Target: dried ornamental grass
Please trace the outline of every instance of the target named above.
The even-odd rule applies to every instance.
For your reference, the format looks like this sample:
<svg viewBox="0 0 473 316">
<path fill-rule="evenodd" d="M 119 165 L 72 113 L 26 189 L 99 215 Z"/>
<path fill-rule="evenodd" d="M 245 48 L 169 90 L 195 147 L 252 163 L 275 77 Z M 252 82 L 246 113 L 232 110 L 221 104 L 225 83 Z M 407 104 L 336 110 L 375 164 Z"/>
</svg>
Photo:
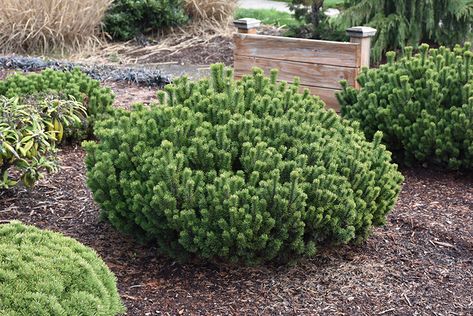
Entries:
<svg viewBox="0 0 473 316">
<path fill-rule="evenodd" d="M 186 0 L 186 10 L 191 17 L 195 20 L 210 20 L 218 22 L 226 22 L 233 18 L 237 5 L 237 0 Z"/>
<path fill-rule="evenodd" d="M 147 63 L 155 57 L 166 54 L 169 58 L 187 49 L 200 45 L 205 45 L 217 38 L 225 38 L 230 40 L 234 30 L 232 23 L 235 11 L 237 7 L 237 0 L 231 0 L 226 1 L 218 0 L 186 0 L 185 6 L 187 14 L 192 18 L 192 22 L 184 26 L 173 27 L 161 31 L 155 39 L 156 44 L 141 46 L 137 46 L 134 40 L 122 43 L 110 43 L 102 47 L 95 56 L 100 61 L 109 58 L 106 56 L 120 55 L 120 59 L 122 63 Z M 78 59 L 83 58 L 83 55 L 77 55 Z"/>
<path fill-rule="evenodd" d="M 99 39 L 95 35 L 99 29 L 105 11 L 113 0 L 83 0 L 79 1 L 69 0 L 0 0 L 0 51 L 4 53 L 58 53 L 63 54 L 67 52 L 80 50 L 98 43 Z"/>
</svg>

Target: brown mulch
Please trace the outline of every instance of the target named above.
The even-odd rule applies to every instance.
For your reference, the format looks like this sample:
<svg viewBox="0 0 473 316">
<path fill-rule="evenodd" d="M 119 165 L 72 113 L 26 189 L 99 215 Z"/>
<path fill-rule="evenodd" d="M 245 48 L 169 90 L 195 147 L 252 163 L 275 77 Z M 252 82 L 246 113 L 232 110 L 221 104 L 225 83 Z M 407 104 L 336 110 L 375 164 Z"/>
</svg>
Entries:
<svg viewBox="0 0 473 316">
<path fill-rule="evenodd" d="M 156 255 L 155 249 L 138 245 L 129 238 L 118 233 L 107 223 L 99 221 L 99 210 L 85 184 L 84 151 L 78 147 L 66 147 L 60 151 L 60 172 L 49 176 L 30 191 L 20 188 L 0 193 L 0 222 L 18 219 L 27 223 L 65 233 L 94 248 L 116 274 L 121 295 L 128 309 L 128 315 L 394 315 L 473 315 L 473 178 L 461 174 L 419 169 L 408 169 L 403 171 L 406 181 L 397 206 L 389 216 L 387 226 L 375 229 L 371 237 L 363 245 L 343 247 L 329 251 L 323 251 L 313 259 L 304 261 L 292 266 L 251 268 L 192 264 L 182 265 Z"/>
<path fill-rule="evenodd" d="M 1 69 L 0 67 L 0 80 L 2 80 L 6 78 L 8 76 L 16 72 L 15 70 L 7 69 Z"/>
<path fill-rule="evenodd" d="M 187 45 L 188 39 L 194 39 L 200 35 L 193 35 L 185 33 L 174 43 L 176 47 L 170 46 L 169 50 L 159 49 L 153 45 L 159 45 L 159 41 L 148 46 L 142 46 L 132 42 L 122 43 L 110 43 L 96 54 L 93 54 L 87 58 L 93 60 L 100 59 L 104 59 L 108 62 L 147 64 L 164 64 L 169 63 L 183 65 L 207 65 L 215 63 L 223 63 L 228 66 L 233 65 L 234 58 L 233 53 L 234 45 L 231 30 L 230 32 L 224 28 L 221 35 L 216 36 L 212 36 L 208 39 L 202 39 Z M 258 30 L 258 34 L 263 35 L 280 36 L 285 32 L 284 28 L 267 25 L 262 25 Z M 186 47 L 174 49 L 184 42 Z"/>
<path fill-rule="evenodd" d="M 125 82 L 107 82 L 102 84 L 105 86 L 110 87 L 115 95 L 115 100 L 114 105 L 118 107 L 126 109 L 130 109 L 133 104 L 137 103 L 141 103 L 148 104 L 156 100 L 156 94 L 159 88 L 153 87 L 139 86 Z"/>
<path fill-rule="evenodd" d="M 231 38 L 220 36 L 212 39 L 208 42 L 191 46 L 172 54 L 164 52 L 161 54 L 154 55 L 140 62 L 141 63 L 158 63 L 175 62 L 179 64 L 187 64 L 206 65 L 214 63 L 219 63 L 221 62 L 227 65 L 233 65 L 233 42 Z M 139 54 L 135 56 L 133 54 L 127 57 L 131 58 L 135 57 L 140 58 Z"/>
<path fill-rule="evenodd" d="M 322 251 L 314 258 L 291 266 L 250 268 L 199 264 L 180 264 L 156 255 L 156 249 L 136 244 L 132 239 L 117 232 L 107 223 L 99 220 L 99 210 L 86 186 L 85 153 L 80 147 L 65 147 L 59 152 L 60 168 L 58 173 L 48 176 L 30 191 L 20 188 L 0 193 L 0 223 L 16 219 L 40 227 L 62 232 L 77 239 L 96 250 L 117 276 L 120 293 L 128 309 L 128 315 L 358 315 L 473 315 L 473 176 L 422 169 L 403 169 L 406 180 L 397 205 L 389 216 L 387 226 L 375 229 L 373 235 L 363 244 Z M 126 108 L 133 102 L 149 102 L 155 98 L 156 89 L 139 87 L 125 83 L 108 83 L 117 95 L 116 105 Z M 231 63 L 232 56 L 222 41 L 199 57 L 203 50 L 196 48 L 179 57 L 178 62 L 187 62 L 185 58 L 207 58 L 221 49 L 227 57 L 215 56 L 216 60 Z M 215 62 L 209 57 L 208 63 Z"/>
</svg>

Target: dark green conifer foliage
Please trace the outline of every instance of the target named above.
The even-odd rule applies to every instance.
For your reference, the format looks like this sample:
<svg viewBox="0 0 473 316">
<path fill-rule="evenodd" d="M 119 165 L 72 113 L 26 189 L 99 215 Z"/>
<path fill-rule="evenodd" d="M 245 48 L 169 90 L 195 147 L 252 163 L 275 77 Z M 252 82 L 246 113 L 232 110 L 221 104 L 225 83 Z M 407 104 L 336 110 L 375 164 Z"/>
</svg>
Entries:
<svg viewBox="0 0 473 316">
<path fill-rule="evenodd" d="M 320 245 L 346 243 L 367 237 L 372 226 L 383 224 L 399 193 L 402 177 L 390 160 L 390 154 L 380 142 L 382 134 L 378 133 L 373 142 L 367 142 L 356 123 L 343 120 L 334 112 L 323 109 L 324 103 L 306 91 L 300 95 L 298 84 L 276 83 L 276 70 L 267 78 L 259 68 L 239 81 L 233 80 L 233 71 L 219 64 L 212 66 L 212 78 L 194 82 L 181 78 L 157 95 L 165 103 L 147 108 L 138 105 L 132 112 L 123 111 L 96 126 L 96 134 L 100 141 L 85 143 L 87 151 L 88 184 L 101 207 L 103 216 L 121 231 L 134 235 L 145 241 L 155 241 L 160 252 L 178 259 L 198 258 L 216 262 L 222 261 L 256 264 L 274 260 L 282 262 L 296 258 L 313 256 Z"/>
<path fill-rule="evenodd" d="M 451 47 L 458 43 L 462 43 L 471 39 L 473 23 L 473 0 L 346 0 L 347 7 L 338 21 L 346 28 L 358 25 L 368 25 L 376 28 L 378 32 L 373 43 L 372 58 L 376 63 L 384 56 L 385 51 L 403 49 L 407 44 L 415 47 L 423 42 L 444 45 Z"/>
<path fill-rule="evenodd" d="M 394 52 L 388 53 L 388 63 L 377 69 L 365 69 L 357 79 L 362 89 L 358 91 L 343 82 L 343 90 L 338 96 L 343 116 L 349 119 L 359 121 L 367 136 L 372 139 L 378 129 L 384 133 L 384 141 L 393 152 L 399 153 L 404 162 L 410 165 L 415 161 L 439 165 L 454 169 L 473 169 L 473 70 L 472 59 L 473 55 L 468 44 L 463 47 L 457 46 L 452 50 L 442 47 L 438 49 L 430 49 L 425 43 L 420 48 L 420 53 L 412 57 L 412 48 L 406 48 L 406 53 L 397 60 Z"/>
</svg>

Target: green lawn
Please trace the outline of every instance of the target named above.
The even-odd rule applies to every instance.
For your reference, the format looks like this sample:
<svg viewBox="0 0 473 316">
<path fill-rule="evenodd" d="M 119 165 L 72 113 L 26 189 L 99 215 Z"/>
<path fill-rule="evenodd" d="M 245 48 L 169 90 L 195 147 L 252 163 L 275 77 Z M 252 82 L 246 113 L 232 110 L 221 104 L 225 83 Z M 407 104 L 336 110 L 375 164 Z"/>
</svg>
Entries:
<svg viewBox="0 0 473 316">
<path fill-rule="evenodd" d="M 263 24 L 279 26 L 290 26 L 299 24 L 291 14 L 285 12 L 281 12 L 273 9 L 247 9 L 239 8 L 236 13 L 235 17 L 236 19 L 245 18 L 254 18 L 260 20 Z"/>
<path fill-rule="evenodd" d="M 331 7 L 338 7 L 344 4 L 344 0 L 325 0 L 324 3 L 324 7 L 328 8 Z"/>
<path fill-rule="evenodd" d="M 325 0 L 324 2 L 324 6 L 327 7 L 335 7 L 343 5 L 344 1 L 345 0 Z M 282 2 L 291 3 L 291 0 L 273 0 L 275 1 Z"/>
<path fill-rule="evenodd" d="M 254 18 L 260 20 L 263 24 L 279 26 L 294 26 L 299 24 L 292 15 L 293 14 L 278 11 L 274 9 L 249 9 L 239 8 L 236 13 L 235 16 L 236 19 L 245 18 Z M 344 4 L 344 0 L 325 0 L 325 7 L 336 7 Z M 290 0 L 275 0 L 282 2 L 290 2 Z"/>
</svg>

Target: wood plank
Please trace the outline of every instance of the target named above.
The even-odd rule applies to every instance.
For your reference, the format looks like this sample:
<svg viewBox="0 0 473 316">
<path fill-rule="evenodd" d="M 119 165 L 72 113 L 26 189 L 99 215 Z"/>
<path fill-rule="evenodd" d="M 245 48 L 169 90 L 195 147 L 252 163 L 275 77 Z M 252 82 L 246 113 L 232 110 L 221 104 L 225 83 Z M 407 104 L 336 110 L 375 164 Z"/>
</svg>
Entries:
<svg viewBox="0 0 473 316">
<path fill-rule="evenodd" d="M 361 38 L 357 37 L 353 37 L 349 39 L 351 43 L 356 43 L 360 44 L 360 61 L 361 67 L 370 67 L 370 62 L 371 42 L 371 37 L 367 37 Z"/>
<path fill-rule="evenodd" d="M 319 96 L 326 105 L 326 108 L 330 108 L 335 110 L 338 114 L 340 111 L 340 105 L 336 97 L 335 93 L 340 91 L 342 90 L 334 89 L 330 89 L 318 87 L 301 85 L 302 90 L 306 88 L 309 89 L 312 95 Z"/>
<path fill-rule="evenodd" d="M 323 87 L 327 88 L 340 89 L 340 80 L 346 79 L 350 85 L 355 86 L 358 69 L 356 68 L 341 67 L 328 65 L 312 64 L 288 61 L 276 60 L 261 58 L 235 55 L 234 64 L 234 68 L 236 76 L 242 76 L 251 72 L 253 67 L 258 67 L 264 70 L 266 75 L 269 75 L 270 71 L 275 68 L 279 70 L 278 79 L 292 82 L 295 76 L 301 78 L 301 84 L 305 85 Z"/>
<path fill-rule="evenodd" d="M 245 34 L 236 33 L 234 36 L 235 48 L 235 54 L 241 56 L 257 57 L 284 60 L 313 63 L 355 68 L 361 66 L 361 60 L 360 56 L 361 52 L 360 44 L 356 43 L 323 41 L 270 36 Z"/>
<path fill-rule="evenodd" d="M 336 89 L 334 89 L 319 87 L 303 85 L 301 83 L 300 88 L 301 93 L 305 88 L 309 89 L 310 93 L 315 96 L 319 96 L 326 105 L 326 108 L 334 109 L 338 114 L 340 111 L 340 106 L 337 99 L 335 94 L 340 91 L 342 90 Z M 239 76 L 235 75 L 235 79 L 238 80 L 242 78 L 244 76 Z"/>
</svg>

